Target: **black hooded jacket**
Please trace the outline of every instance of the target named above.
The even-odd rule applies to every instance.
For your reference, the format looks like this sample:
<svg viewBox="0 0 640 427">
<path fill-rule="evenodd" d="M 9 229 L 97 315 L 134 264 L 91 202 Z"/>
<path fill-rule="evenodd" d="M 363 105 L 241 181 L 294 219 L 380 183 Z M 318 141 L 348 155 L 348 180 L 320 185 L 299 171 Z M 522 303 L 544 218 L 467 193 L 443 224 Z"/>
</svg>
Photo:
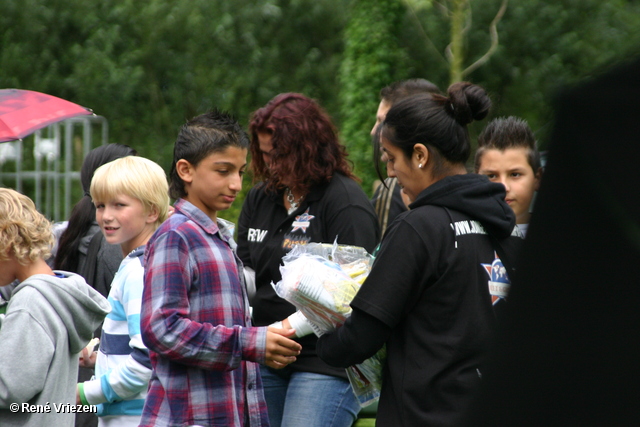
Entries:
<svg viewBox="0 0 640 427">
<path fill-rule="evenodd" d="M 490 182 L 485 176 L 469 174 L 447 177 L 425 189 L 411 205 L 409 211 L 398 216 L 385 235 L 371 272 L 352 303 L 353 314 L 346 324 L 335 333 L 322 336 L 318 343 L 318 354 L 329 364 L 348 366 L 371 356 L 386 342 L 387 348 L 387 362 L 383 374 L 383 383 L 377 417 L 377 426 L 455 425 L 459 416 L 467 406 L 481 374 L 481 363 L 494 332 L 496 319 L 489 290 L 491 267 L 497 256 L 490 235 L 508 252 L 514 251 L 521 242 L 512 209 L 504 202 L 504 186 Z"/>
</svg>

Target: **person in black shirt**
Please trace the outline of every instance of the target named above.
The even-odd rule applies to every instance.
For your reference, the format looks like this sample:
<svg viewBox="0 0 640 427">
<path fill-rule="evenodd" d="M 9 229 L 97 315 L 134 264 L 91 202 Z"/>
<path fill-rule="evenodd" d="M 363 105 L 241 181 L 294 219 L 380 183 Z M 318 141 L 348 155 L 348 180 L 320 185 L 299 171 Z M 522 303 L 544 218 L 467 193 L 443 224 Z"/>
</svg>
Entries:
<svg viewBox="0 0 640 427">
<path fill-rule="evenodd" d="M 378 185 L 371 200 L 377 215 L 381 229 L 382 237 L 388 227 L 399 214 L 406 211 L 409 202 L 405 194 L 401 192 L 401 188 L 397 184 L 397 179 L 389 177 L 385 179 L 383 184 Z M 388 111 L 394 103 L 409 96 L 421 93 L 440 93 L 440 89 L 436 85 L 429 81 L 424 79 L 411 79 L 394 82 L 380 90 L 380 102 L 376 114 L 376 121 L 371 131 L 372 138 L 376 139 L 376 129 L 384 120 Z"/>
<path fill-rule="evenodd" d="M 454 426 L 468 405 L 481 376 L 482 362 L 496 325 L 489 287 L 492 280 L 506 274 L 508 269 L 495 265 L 497 247 L 508 249 L 523 239 L 512 235 L 516 216 L 504 200 L 505 186 L 490 182 L 486 176 L 467 174 L 465 163 L 471 153 L 467 124 L 485 117 L 491 105 L 489 97 L 481 87 L 460 81 L 448 88 L 448 96 L 437 94 L 418 94 L 393 104 L 379 130 L 381 146 L 387 161 L 388 176 L 396 178 L 411 201 L 410 210 L 398 216 L 385 235 L 370 273 L 351 304 L 353 311 L 343 326 L 318 338 L 318 355 L 331 366 L 346 367 L 359 363 L 372 356 L 385 344 L 387 354 L 377 415 L 376 426 Z"/>
<path fill-rule="evenodd" d="M 371 204 L 350 169 L 345 148 L 339 143 L 336 130 L 325 111 L 313 100 L 301 94 L 285 93 L 279 95 L 253 114 L 250 124 L 252 167 L 255 177 L 261 181 L 250 191 L 245 200 L 238 223 L 238 254 L 246 267 L 255 270 L 256 293 L 251 300 L 254 324 L 260 326 L 273 324 L 294 329 L 303 349 L 295 362 L 280 371 L 261 366 L 263 382 L 271 426 L 290 425 L 311 427 L 352 426 L 360 408 L 343 369 L 330 367 L 317 357 L 315 346 L 317 339 L 305 319 L 292 304 L 277 296 L 272 285 L 281 279 L 280 267 L 282 258 L 294 245 L 303 245 L 310 242 L 343 244 L 363 247 L 371 254 L 380 239 L 378 223 Z"/>
</svg>

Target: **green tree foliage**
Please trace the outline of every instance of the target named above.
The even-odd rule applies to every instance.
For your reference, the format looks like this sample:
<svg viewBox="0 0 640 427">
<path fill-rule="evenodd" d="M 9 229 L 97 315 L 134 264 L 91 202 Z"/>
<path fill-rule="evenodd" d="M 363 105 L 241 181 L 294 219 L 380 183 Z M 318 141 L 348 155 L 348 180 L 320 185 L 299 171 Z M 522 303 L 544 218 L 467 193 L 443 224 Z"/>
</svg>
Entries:
<svg viewBox="0 0 640 427">
<path fill-rule="evenodd" d="M 342 139 L 347 146 L 355 168 L 355 173 L 361 178 L 364 190 L 371 192 L 373 183 L 377 176 L 373 167 L 373 157 L 369 132 L 375 121 L 376 110 L 380 100 L 378 94 L 380 89 L 392 82 L 405 76 L 403 64 L 406 60 L 397 42 L 398 27 L 404 8 L 399 0 L 353 0 L 351 4 L 350 17 L 345 33 L 345 48 L 344 57 L 340 70 L 341 93 Z"/>
<path fill-rule="evenodd" d="M 40 91 L 61 97 L 91 108 L 109 120 L 110 142 L 124 143 L 136 148 L 140 154 L 161 164 L 167 172 L 172 158 L 172 146 L 180 126 L 188 119 L 215 107 L 232 112 L 246 126 L 250 113 L 281 92 L 301 92 L 316 99 L 330 112 L 336 112 L 338 107 L 336 78 L 343 48 L 342 32 L 346 21 L 345 14 L 335 12 L 345 10 L 348 0 L 236 0 L 232 2 L 204 0 L 150 1 L 117 0 L 90 2 L 75 0 L 7 0 L 0 3 L 0 26 L 3 30 L 0 47 L 0 87 L 13 87 Z M 241 198 L 225 216 L 235 220 L 241 206 Z M 250 183 L 250 178 L 244 182 L 247 189 Z"/>
<path fill-rule="evenodd" d="M 127 143 L 168 170 L 177 129 L 188 119 L 215 107 L 233 112 L 245 126 L 250 114 L 279 92 L 297 91 L 315 98 L 325 107 L 339 127 L 366 192 L 370 192 L 374 176 L 369 134 L 378 102 L 379 89 L 397 79 L 424 77 L 447 89 L 450 67 L 445 52 L 451 41 L 450 0 L 146 0 L 111 0 L 95 2 L 76 0 L 4 0 L 0 2 L 0 87 L 30 89 L 48 93 L 85 105 L 109 120 L 110 142 Z M 551 122 L 553 96 L 558 88 L 592 76 L 608 64 L 630 56 L 640 41 L 640 3 L 630 0 L 512 0 L 497 27 L 500 43 L 489 61 L 464 78 L 487 88 L 494 102 L 493 116 L 516 115 L 527 119 L 543 144 Z M 468 67 L 491 47 L 489 27 L 504 0 L 465 0 L 472 10 L 465 23 L 463 67 Z M 225 216 L 235 220 L 242 203 L 242 196 Z M 485 121 L 471 127 L 473 138 Z"/>
<path fill-rule="evenodd" d="M 594 75 L 626 58 L 636 50 L 640 42 L 640 4 L 624 0 L 590 1 L 563 0 L 538 4 L 511 2 L 505 18 L 501 24 L 504 43 L 491 62 L 491 66 L 480 68 L 473 77 L 487 84 L 498 103 L 493 115 L 515 114 L 526 118 L 539 133 L 543 146 L 547 139 L 553 114 L 553 99 L 558 90 Z"/>
<path fill-rule="evenodd" d="M 464 78 L 487 88 L 494 102 L 492 116 L 516 115 L 527 119 L 537 135 L 543 149 L 551 126 L 553 98 L 559 89 L 589 77 L 635 52 L 640 42 L 640 6 L 636 2 L 625 0 L 602 1 L 598 0 L 520 0 L 510 2 L 503 17 L 497 25 L 500 43 L 495 52 L 486 63 Z M 407 0 L 408 11 L 401 29 L 400 40 L 409 52 L 411 76 L 428 78 L 443 87 L 447 88 L 450 65 L 445 57 L 445 50 L 450 42 L 449 1 Z M 464 66 L 468 66 L 489 49 L 491 40 L 488 28 L 504 0 L 469 0 L 471 12 L 464 44 L 465 58 Z M 472 135 L 476 134 L 485 122 L 472 125 Z"/>
</svg>

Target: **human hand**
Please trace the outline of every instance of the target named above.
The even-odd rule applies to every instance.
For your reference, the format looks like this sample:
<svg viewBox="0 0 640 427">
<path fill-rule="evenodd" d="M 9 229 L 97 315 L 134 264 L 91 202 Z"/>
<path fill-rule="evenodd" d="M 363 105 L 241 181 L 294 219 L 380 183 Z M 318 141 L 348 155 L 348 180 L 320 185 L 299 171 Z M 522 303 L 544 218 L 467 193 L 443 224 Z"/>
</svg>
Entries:
<svg viewBox="0 0 640 427">
<path fill-rule="evenodd" d="M 295 329 L 296 331 L 294 337 L 296 338 L 300 338 L 315 332 L 312 324 L 307 318 L 301 311 L 296 311 L 296 312 L 283 320 L 275 323 L 271 325 L 277 328 L 290 329 Z"/>
<path fill-rule="evenodd" d="M 94 351 L 95 346 L 99 343 L 99 338 L 93 338 L 88 344 L 85 348 L 83 348 L 80 354 L 79 361 L 79 366 L 86 368 L 94 368 L 95 366 L 97 355 L 97 351 Z"/>
<path fill-rule="evenodd" d="M 93 351 L 89 352 L 88 348 L 83 348 L 80 354 L 79 361 L 79 366 L 86 368 L 95 368 L 95 365 L 97 357 L 97 351 Z"/>
<path fill-rule="evenodd" d="M 287 318 L 282 321 L 282 328 L 287 330 L 292 329 L 293 329 L 289 320 L 289 318 Z"/>
<path fill-rule="evenodd" d="M 79 389 L 80 388 L 76 387 L 76 405 L 82 405 L 81 399 L 80 396 Z"/>
<path fill-rule="evenodd" d="M 296 356 L 300 354 L 302 347 L 299 343 L 289 338 L 295 335 L 295 329 L 283 329 L 270 326 L 267 331 L 266 351 L 265 360 L 265 365 L 275 369 L 279 369 L 283 368 L 296 360 Z"/>
</svg>

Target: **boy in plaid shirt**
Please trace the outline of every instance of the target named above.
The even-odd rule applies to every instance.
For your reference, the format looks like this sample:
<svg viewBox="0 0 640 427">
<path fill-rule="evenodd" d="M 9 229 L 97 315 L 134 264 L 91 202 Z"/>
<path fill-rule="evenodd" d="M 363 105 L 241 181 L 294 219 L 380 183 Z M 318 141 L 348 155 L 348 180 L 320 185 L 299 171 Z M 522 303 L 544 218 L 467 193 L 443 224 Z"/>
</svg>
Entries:
<svg viewBox="0 0 640 427">
<path fill-rule="evenodd" d="M 141 316 L 142 339 L 150 351 L 153 370 L 140 426 L 178 426 L 194 424 L 208 426 L 269 426 L 268 417 L 257 362 L 275 368 L 281 368 L 294 361 L 302 347 L 290 338 L 296 331 L 265 327 L 252 327 L 241 263 L 235 252 L 235 245 L 229 223 L 217 217 L 217 211 L 228 209 L 241 189 L 249 140 L 237 122 L 226 114 L 215 111 L 197 117 L 182 127 L 175 144 L 170 187 L 171 196 L 177 199 L 174 213 L 155 233 L 146 246 L 144 287 Z"/>
</svg>

